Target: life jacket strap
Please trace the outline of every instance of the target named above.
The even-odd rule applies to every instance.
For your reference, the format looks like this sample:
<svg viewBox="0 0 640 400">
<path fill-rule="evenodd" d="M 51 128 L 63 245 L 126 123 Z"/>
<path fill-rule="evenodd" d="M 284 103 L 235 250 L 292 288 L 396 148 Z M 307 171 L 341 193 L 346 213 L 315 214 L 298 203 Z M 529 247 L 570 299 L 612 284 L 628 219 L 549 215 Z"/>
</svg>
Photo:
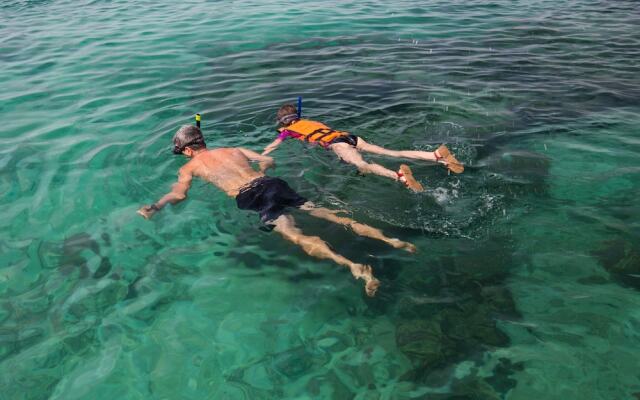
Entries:
<svg viewBox="0 0 640 400">
<path fill-rule="evenodd" d="M 305 141 L 310 142 L 320 141 L 325 137 L 337 131 L 336 131 L 332 129 L 324 128 L 320 128 L 315 130 L 309 134 L 305 137 Z M 313 137 L 319 133 L 320 133 L 320 136 L 315 137 Z"/>
</svg>

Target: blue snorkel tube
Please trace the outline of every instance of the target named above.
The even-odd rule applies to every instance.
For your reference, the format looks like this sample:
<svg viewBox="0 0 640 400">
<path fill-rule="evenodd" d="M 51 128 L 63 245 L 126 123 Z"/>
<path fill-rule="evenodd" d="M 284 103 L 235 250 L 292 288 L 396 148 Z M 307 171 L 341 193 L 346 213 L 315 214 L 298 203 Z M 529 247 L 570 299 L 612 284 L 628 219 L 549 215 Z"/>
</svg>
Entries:
<svg viewBox="0 0 640 400">
<path fill-rule="evenodd" d="M 298 119 L 301 119 L 302 113 L 302 98 L 300 95 L 297 100 L 297 115 Z"/>
</svg>

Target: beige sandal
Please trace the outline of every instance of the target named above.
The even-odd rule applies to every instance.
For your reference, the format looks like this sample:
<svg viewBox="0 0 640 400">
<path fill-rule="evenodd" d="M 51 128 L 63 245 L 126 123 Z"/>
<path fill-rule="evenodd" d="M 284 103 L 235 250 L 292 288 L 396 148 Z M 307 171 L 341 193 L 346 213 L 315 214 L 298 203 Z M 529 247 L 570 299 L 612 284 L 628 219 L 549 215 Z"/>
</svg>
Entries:
<svg viewBox="0 0 640 400">
<path fill-rule="evenodd" d="M 413 177 L 413 174 L 409 166 L 402 164 L 398 172 L 397 171 L 398 179 L 402 182 L 410 189 L 417 193 L 419 192 L 423 192 L 424 190 L 423 186 Z M 400 179 L 404 177 L 404 180 Z"/>
<path fill-rule="evenodd" d="M 458 174 L 463 172 L 464 168 L 463 164 L 458 161 L 445 145 L 441 145 L 434 153 L 437 163 L 441 160 L 445 163 L 446 167 L 452 172 Z"/>
</svg>

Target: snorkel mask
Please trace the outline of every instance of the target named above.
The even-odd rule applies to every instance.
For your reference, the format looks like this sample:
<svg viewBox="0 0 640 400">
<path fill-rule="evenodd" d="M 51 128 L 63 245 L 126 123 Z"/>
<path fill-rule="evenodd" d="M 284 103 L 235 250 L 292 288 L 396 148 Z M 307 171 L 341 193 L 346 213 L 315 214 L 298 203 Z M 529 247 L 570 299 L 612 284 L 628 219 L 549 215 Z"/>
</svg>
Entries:
<svg viewBox="0 0 640 400">
<path fill-rule="evenodd" d="M 277 120 L 278 124 L 282 126 L 287 126 L 291 124 L 294 121 L 299 118 L 297 113 L 293 114 L 287 114 L 283 116 Z"/>
<path fill-rule="evenodd" d="M 197 138 L 185 144 L 179 145 L 174 142 L 173 153 L 177 155 L 182 154 L 185 149 L 190 146 L 197 145 L 204 146 L 205 144 L 204 140 L 200 138 Z"/>
<path fill-rule="evenodd" d="M 297 119 L 301 119 L 302 115 L 302 97 L 300 96 L 297 100 L 297 113 L 295 113 L 287 114 L 278 119 L 277 118 L 277 123 L 282 126 L 287 126 L 293 122 Z"/>
</svg>

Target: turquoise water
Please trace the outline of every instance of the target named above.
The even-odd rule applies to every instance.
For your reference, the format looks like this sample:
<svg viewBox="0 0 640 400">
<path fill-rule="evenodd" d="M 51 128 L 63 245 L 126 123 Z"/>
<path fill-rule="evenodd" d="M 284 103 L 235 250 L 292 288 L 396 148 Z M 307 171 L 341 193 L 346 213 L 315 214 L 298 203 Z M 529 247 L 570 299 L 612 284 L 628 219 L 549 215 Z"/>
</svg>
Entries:
<svg viewBox="0 0 640 400">
<path fill-rule="evenodd" d="M 496 1 L 362 2 L 225 2 L 25 1 L 0 3 L 0 252 L 0 399 L 640 399 L 640 167 L 637 160 L 640 149 L 640 7 L 636 1 Z M 201 181 L 193 186 L 189 200 L 146 222 L 134 212 L 166 192 L 184 160 L 170 155 L 170 137 L 199 111 L 210 146 L 244 146 L 258 151 L 272 140 L 276 107 L 303 94 L 306 114 L 390 148 L 431 149 L 445 141 L 469 167 L 456 177 L 424 163 L 411 163 L 427 192 L 416 195 L 380 178 L 359 176 L 329 153 L 288 142 L 274 153 L 278 166 L 274 172 L 315 203 L 352 210 L 354 217 L 419 246 L 417 256 L 396 251 L 315 219 L 295 214 L 304 231 L 326 237 L 336 251 L 373 267 L 382 284 L 377 297 L 369 299 L 345 269 L 309 257 L 274 234 L 258 230 L 257 216 L 236 209 L 233 201 Z M 394 168 L 400 161 L 368 156 Z"/>
</svg>

